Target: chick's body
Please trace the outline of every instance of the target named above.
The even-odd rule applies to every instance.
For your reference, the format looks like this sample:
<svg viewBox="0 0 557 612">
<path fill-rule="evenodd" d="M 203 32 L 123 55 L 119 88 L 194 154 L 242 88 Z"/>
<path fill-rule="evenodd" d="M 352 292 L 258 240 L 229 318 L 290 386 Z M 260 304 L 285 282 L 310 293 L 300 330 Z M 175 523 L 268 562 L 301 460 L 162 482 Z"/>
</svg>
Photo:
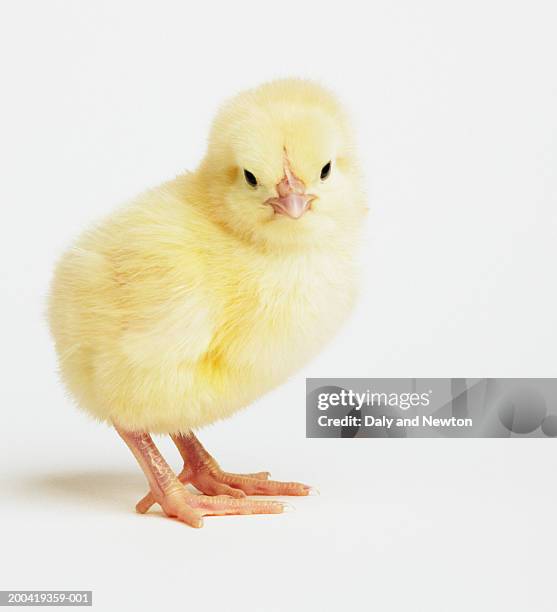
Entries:
<svg viewBox="0 0 557 612">
<path fill-rule="evenodd" d="M 310 357 L 337 328 L 352 304 L 356 284 L 352 250 L 364 208 L 352 155 L 336 102 L 318 86 L 300 81 L 281 81 L 242 95 L 222 110 L 214 126 L 207 155 L 198 170 L 151 190 L 86 234 L 62 257 L 55 274 L 50 303 L 50 322 L 59 356 L 62 377 L 79 404 L 96 417 L 130 430 L 164 433 L 186 432 L 230 415 L 286 379 Z M 280 181 L 286 164 L 308 185 L 315 183 L 316 201 L 300 220 L 277 215 L 270 206 L 251 202 L 255 195 L 275 196 L 274 185 Z M 313 160 L 308 159 L 307 142 L 317 134 L 328 149 Z M 329 185 L 314 173 L 332 156 L 335 160 Z M 246 184 L 240 169 L 249 166 L 261 181 L 255 189 Z M 332 130 L 327 138 L 319 131 Z"/>
</svg>

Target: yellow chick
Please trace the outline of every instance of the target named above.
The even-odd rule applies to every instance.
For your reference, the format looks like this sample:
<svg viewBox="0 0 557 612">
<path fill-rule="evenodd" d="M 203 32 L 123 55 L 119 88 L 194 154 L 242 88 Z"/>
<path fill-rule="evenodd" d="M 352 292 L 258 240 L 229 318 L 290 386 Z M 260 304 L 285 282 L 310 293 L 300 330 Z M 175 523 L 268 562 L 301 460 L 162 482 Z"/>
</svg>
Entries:
<svg viewBox="0 0 557 612">
<path fill-rule="evenodd" d="M 59 359 L 61 377 L 79 405 L 98 419 L 112 424 L 133 452 L 149 480 L 150 492 L 136 507 L 143 513 L 156 501 L 168 515 L 199 528 L 205 514 L 281 513 L 286 506 L 280 502 L 250 500 L 247 495 L 308 495 L 312 490 L 306 484 L 270 481 L 266 472 L 243 475 L 225 472 L 200 444 L 192 430 L 231 415 L 285 380 L 312 357 L 339 327 L 354 301 L 356 279 L 353 253 L 366 208 L 352 136 L 345 114 L 332 94 L 313 82 L 293 78 L 271 82 L 237 96 L 222 107 L 212 126 L 206 154 L 196 172 L 186 173 L 146 193 L 80 237 L 58 263 L 53 280 L 49 308 L 49 320 Z M 151 440 L 151 433 L 171 434 L 184 460 L 184 470 L 176 477 Z M 183 484 L 192 483 L 203 495 L 193 495 Z"/>
</svg>

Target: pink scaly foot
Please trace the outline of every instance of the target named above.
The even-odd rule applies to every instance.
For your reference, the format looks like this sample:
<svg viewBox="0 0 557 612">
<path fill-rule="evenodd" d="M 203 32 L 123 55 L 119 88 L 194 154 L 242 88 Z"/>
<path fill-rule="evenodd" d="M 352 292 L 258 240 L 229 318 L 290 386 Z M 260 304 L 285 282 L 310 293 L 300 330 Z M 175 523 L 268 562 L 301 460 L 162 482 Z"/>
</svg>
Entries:
<svg viewBox="0 0 557 612">
<path fill-rule="evenodd" d="M 223 495 L 212 497 L 204 495 L 195 495 L 188 492 L 166 462 L 154 444 L 149 434 L 126 431 L 115 426 L 118 432 L 127 444 L 142 468 L 149 482 L 151 501 L 146 509 L 142 504 L 143 500 L 135 507 L 140 512 L 145 512 L 152 503 L 159 503 L 166 515 L 184 522 L 193 527 L 201 527 L 203 523 L 202 517 L 213 515 L 248 514 L 278 514 L 287 510 L 288 506 L 280 502 L 239 499 Z"/>
<path fill-rule="evenodd" d="M 236 498 L 243 498 L 247 495 L 280 495 L 307 496 L 315 491 L 312 487 L 298 482 L 284 482 L 268 480 L 270 475 L 267 471 L 249 474 L 238 474 L 223 471 L 215 460 L 201 444 L 192 432 L 186 435 L 177 435 L 172 437 L 184 461 L 184 467 L 178 478 L 184 484 L 192 484 L 200 491 L 207 495 L 230 496 Z M 138 512 L 146 512 L 156 500 L 150 492 L 137 505 Z"/>
</svg>

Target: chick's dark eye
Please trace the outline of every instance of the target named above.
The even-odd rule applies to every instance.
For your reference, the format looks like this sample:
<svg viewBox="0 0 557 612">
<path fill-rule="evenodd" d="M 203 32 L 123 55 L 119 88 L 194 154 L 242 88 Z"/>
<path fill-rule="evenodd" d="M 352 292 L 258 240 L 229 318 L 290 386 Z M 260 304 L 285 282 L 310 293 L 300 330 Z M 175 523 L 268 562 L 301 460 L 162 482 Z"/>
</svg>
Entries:
<svg viewBox="0 0 557 612">
<path fill-rule="evenodd" d="M 256 178 L 254 174 L 249 171 L 245 169 L 244 170 L 244 176 L 246 181 L 250 186 L 255 187 L 256 187 L 258 183 Z"/>
<path fill-rule="evenodd" d="M 330 161 L 326 164 L 325 164 L 321 170 L 320 176 L 321 180 L 324 180 L 328 178 L 330 174 L 331 170 L 331 163 Z"/>
</svg>

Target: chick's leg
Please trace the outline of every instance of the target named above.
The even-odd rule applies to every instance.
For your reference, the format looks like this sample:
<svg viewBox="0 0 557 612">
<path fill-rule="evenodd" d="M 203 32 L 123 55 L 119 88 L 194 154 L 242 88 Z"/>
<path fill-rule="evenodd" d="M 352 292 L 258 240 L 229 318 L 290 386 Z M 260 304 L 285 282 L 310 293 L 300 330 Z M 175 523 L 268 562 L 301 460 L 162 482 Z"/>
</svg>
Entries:
<svg viewBox="0 0 557 612">
<path fill-rule="evenodd" d="M 144 472 L 150 485 L 152 500 L 147 509 L 140 501 L 136 507 L 138 512 L 144 513 L 152 503 L 157 502 L 162 508 L 167 516 L 175 518 L 194 527 L 199 527 L 203 525 L 202 517 L 208 515 L 243 514 L 271 514 L 282 513 L 287 506 L 279 502 L 265 502 L 242 499 L 236 499 L 226 496 L 211 497 L 189 493 L 184 486 L 168 465 L 156 447 L 149 434 L 127 431 L 116 427 L 118 432 L 133 453 Z"/>
<path fill-rule="evenodd" d="M 249 474 L 240 474 L 224 472 L 216 461 L 201 444 L 195 435 L 191 432 L 185 435 L 176 435 L 172 437 L 184 461 L 184 467 L 178 478 L 183 484 L 192 483 L 198 490 L 207 495 L 226 495 L 238 498 L 242 498 L 248 495 L 283 495 L 306 496 L 313 492 L 312 487 L 298 482 L 287 482 L 273 481 L 268 479 L 270 475 L 267 471 Z M 146 511 L 156 501 L 150 492 L 138 504 L 138 511 Z"/>
</svg>

